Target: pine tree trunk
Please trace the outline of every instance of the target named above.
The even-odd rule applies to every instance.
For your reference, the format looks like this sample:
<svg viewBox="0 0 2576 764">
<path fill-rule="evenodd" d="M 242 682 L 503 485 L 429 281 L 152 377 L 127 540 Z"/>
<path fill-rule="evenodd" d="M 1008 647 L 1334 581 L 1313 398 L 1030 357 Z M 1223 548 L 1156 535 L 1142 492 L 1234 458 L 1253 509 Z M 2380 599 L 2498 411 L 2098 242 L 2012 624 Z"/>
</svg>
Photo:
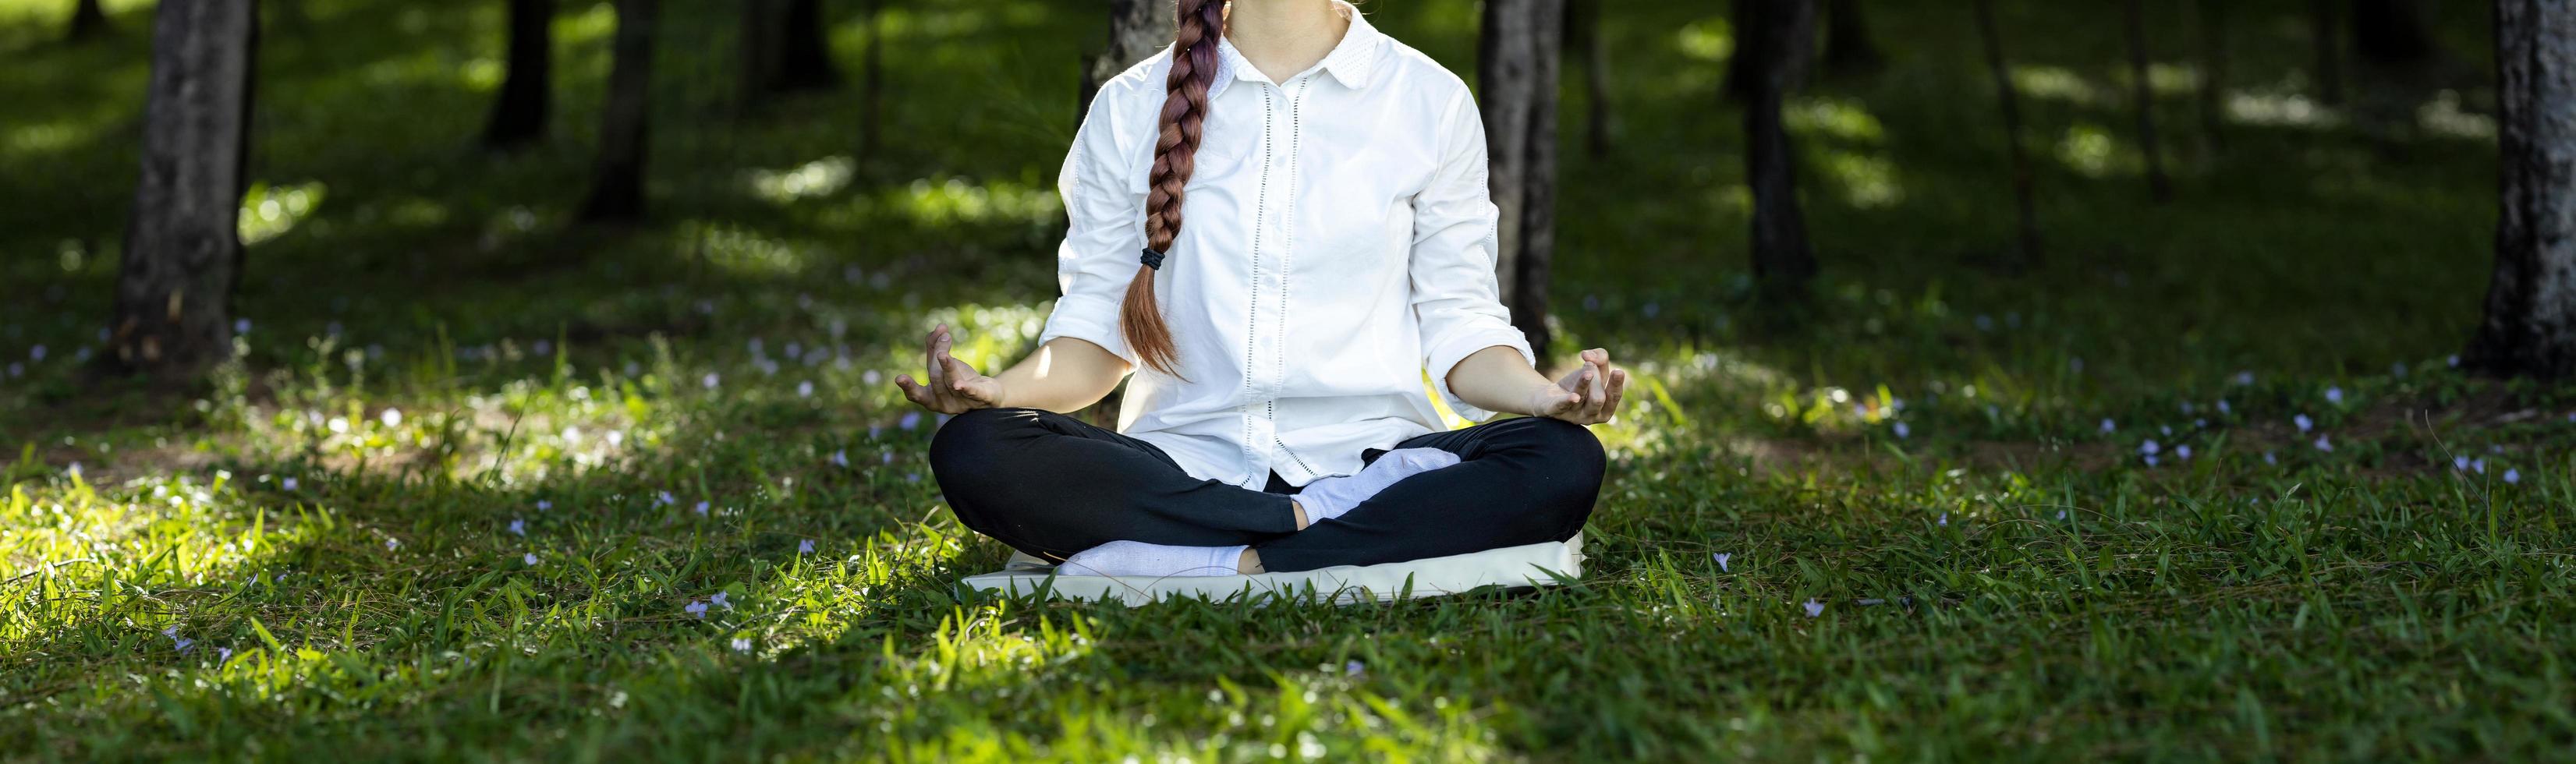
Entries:
<svg viewBox="0 0 2576 764">
<path fill-rule="evenodd" d="M 2314 64 L 2320 102 L 2329 106 L 2341 106 L 2345 99 L 2342 78 L 2342 56 L 2339 48 L 2340 42 L 2338 0 L 2311 0 L 2311 33 L 2316 59 Z"/>
<path fill-rule="evenodd" d="M 819 0 L 786 0 L 781 41 L 780 70 L 772 86 L 782 92 L 807 92 L 831 90 L 840 86 L 842 77 L 832 57 L 828 36 L 829 29 Z"/>
<path fill-rule="evenodd" d="M 2500 214 L 2497 227 L 2496 260 L 2483 321 L 2466 354 L 2469 367 L 2493 373 L 2564 379 L 2576 375 L 2576 4 L 2563 0 L 2498 0 L 2495 12 L 2499 82 Z"/>
<path fill-rule="evenodd" d="M 1515 324 L 1542 354 L 1552 339 L 1546 324 L 1553 249 L 1558 97 L 1565 0 L 1486 0 L 1479 54 L 1480 109 L 1488 138 L 1489 182 L 1497 210 L 1499 293 Z"/>
<path fill-rule="evenodd" d="M 2417 63 L 2429 59 L 2436 48 L 2426 23 L 2424 3 L 2420 0 L 2352 0 L 2353 52 L 2365 61 L 2387 64 Z"/>
<path fill-rule="evenodd" d="M 865 36 L 861 75 L 861 143 L 858 160 L 863 164 L 874 160 L 881 144 L 882 126 L 881 108 L 883 84 L 883 41 L 881 21 L 882 6 L 887 0 L 861 0 Z"/>
<path fill-rule="evenodd" d="M 2007 62 L 1992 8 L 1992 0 L 1975 0 L 1972 7 L 1991 78 L 1996 89 L 2005 132 L 2009 168 L 2016 206 L 2021 259 L 2026 264 L 2035 264 L 2043 258 L 2042 242 L 2036 216 L 2034 171 L 2024 145 L 2017 91 L 2010 78 Z"/>
<path fill-rule="evenodd" d="M 1826 13 L 1828 21 L 1822 66 L 1829 72 L 1840 74 L 1857 74 L 1875 71 L 1884 65 L 1885 57 L 1871 36 L 1862 13 L 1860 0 L 1830 0 Z"/>
<path fill-rule="evenodd" d="M 66 39 L 72 41 L 82 41 L 98 36 L 109 31 L 108 21 L 98 0 L 78 0 L 68 26 Z"/>
<path fill-rule="evenodd" d="M 1109 0 L 1109 37 L 1106 45 L 1085 63 L 1077 104 L 1077 119 L 1087 114 L 1091 100 L 1103 84 L 1132 66 L 1171 45 L 1177 32 L 1176 5 L 1173 0 Z"/>
<path fill-rule="evenodd" d="M 483 139 L 486 146 L 494 148 L 511 148 L 538 140 L 544 136 L 549 118 L 551 94 L 551 25 L 555 12 L 555 0 L 509 0 L 509 33 L 506 77 L 487 123 Z"/>
<path fill-rule="evenodd" d="M 1602 7 L 1606 0 L 1566 0 L 1565 44 L 1576 48 L 1572 51 L 1582 59 L 1585 71 L 1586 148 L 1589 156 L 1596 159 L 1607 157 L 1610 153 L 1616 129 L 1609 83 L 1609 57 L 1602 39 Z"/>
<path fill-rule="evenodd" d="M 144 116 L 140 174 L 120 268 L 110 338 L 113 368 L 172 380 L 190 378 L 231 355 L 230 303 L 243 265 L 237 218 L 245 185 L 256 21 L 254 0 L 196 0 L 163 4 L 155 13 L 153 57 Z"/>
<path fill-rule="evenodd" d="M 1765 297 L 1788 298 L 1803 294 L 1818 271 L 1808 240 L 1796 189 L 1794 153 L 1782 119 L 1782 104 L 1802 52 L 1794 41 L 1813 37 L 1814 7 L 1812 0 L 1738 0 L 1750 6 L 1748 33 L 1737 53 L 1751 62 L 1747 84 L 1750 88 L 1744 113 L 1746 176 L 1753 196 L 1752 271 Z"/>
<path fill-rule="evenodd" d="M 2154 96 L 2150 73 L 2150 59 L 2145 28 L 2143 0 L 2125 0 L 2125 22 L 2130 58 L 2139 145 L 2147 164 L 2147 176 L 2151 199 L 2160 204 L 2170 201 L 2172 196 L 2171 183 L 2165 169 L 2154 117 Z"/>
<path fill-rule="evenodd" d="M 647 153 L 650 84 L 659 13 L 659 0 L 616 0 L 617 22 L 613 45 L 614 59 L 600 133 L 600 145 L 593 173 L 593 186 L 579 216 L 586 221 L 629 221 L 642 219 L 645 208 L 644 182 Z"/>
</svg>

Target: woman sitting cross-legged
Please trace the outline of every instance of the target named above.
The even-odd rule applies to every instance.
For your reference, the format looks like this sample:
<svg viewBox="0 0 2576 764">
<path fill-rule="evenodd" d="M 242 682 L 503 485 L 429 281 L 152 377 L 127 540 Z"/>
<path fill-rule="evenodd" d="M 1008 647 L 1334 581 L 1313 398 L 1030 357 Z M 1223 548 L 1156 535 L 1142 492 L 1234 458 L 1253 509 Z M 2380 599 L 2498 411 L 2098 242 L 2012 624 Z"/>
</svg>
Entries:
<svg viewBox="0 0 2576 764">
<path fill-rule="evenodd" d="M 1585 427 L 1615 414 L 1627 376 L 1602 349 L 1589 350 L 1562 380 L 1548 381 L 1496 295 L 1496 208 L 1488 199 L 1485 144 L 1478 109 L 1461 79 L 1377 31 L 1341 0 L 1181 0 L 1176 44 L 1102 87 L 1059 177 L 1071 227 L 1058 255 L 1062 292 L 1033 355 L 991 377 L 954 358 L 947 326 L 927 336 L 927 375 L 896 380 L 911 401 L 953 415 L 931 444 L 932 469 L 956 514 L 969 527 L 1078 575 L 1221 575 L 1395 562 L 1567 539 L 1586 523 L 1604 475 L 1602 446 Z M 1116 433 L 1065 415 L 1104 398 L 1132 369 Z M 1529 415 L 1446 432 L 1421 383 L 1426 370 L 1451 409 L 1474 420 L 1499 412 Z"/>
</svg>

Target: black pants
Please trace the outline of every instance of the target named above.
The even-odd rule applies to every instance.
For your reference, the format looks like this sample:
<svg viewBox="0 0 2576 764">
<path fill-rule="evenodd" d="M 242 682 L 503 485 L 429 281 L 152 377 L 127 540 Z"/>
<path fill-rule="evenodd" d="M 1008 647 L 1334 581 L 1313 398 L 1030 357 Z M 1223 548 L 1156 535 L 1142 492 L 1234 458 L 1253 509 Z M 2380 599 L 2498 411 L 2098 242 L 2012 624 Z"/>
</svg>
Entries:
<svg viewBox="0 0 2576 764">
<path fill-rule="evenodd" d="M 1273 474 L 1265 492 L 1192 477 L 1157 446 L 1061 414 L 1026 408 L 976 410 L 954 417 L 937 432 L 930 450 L 932 468 L 950 506 L 966 526 L 1025 552 L 1055 561 L 1105 542 L 1121 540 L 1188 546 L 1252 545 L 1268 571 L 1286 571 L 1395 562 L 1567 539 L 1584 527 L 1602 481 L 1605 461 L 1600 442 L 1584 427 L 1555 419 L 1517 418 L 1407 439 L 1398 448 L 1435 447 L 1461 456 L 1461 463 L 1405 479 L 1337 518 L 1296 530 L 1290 496 L 1298 491 Z M 1373 449 L 1362 456 L 1372 462 L 1383 452 Z"/>
</svg>

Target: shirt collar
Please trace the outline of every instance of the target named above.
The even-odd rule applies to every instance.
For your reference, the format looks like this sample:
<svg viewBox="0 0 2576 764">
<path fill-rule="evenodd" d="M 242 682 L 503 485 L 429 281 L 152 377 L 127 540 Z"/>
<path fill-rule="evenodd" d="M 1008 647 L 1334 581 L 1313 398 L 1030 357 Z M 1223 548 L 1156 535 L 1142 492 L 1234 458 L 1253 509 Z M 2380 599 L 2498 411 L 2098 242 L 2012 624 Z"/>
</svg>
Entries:
<svg viewBox="0 0 2576 764">
<path fill-rule="evenodd" d="M 1348 88 L 1359 89 L 1367 87 L 1382 56 L 1386 38 L 1369 23 L 1361 12 L 1345 0 L 1334 0 L 1335 8 L 1351 22 L 1342 39 L 1317 66 Z M 1219 42 L 1219 66 L 1210 89 L 1210 98 L 1216 97 L 1236 79 L 1265 83 L 1265 77 L 1244 58 L 1230 41 L 1221 36 Z"/>
</svg>

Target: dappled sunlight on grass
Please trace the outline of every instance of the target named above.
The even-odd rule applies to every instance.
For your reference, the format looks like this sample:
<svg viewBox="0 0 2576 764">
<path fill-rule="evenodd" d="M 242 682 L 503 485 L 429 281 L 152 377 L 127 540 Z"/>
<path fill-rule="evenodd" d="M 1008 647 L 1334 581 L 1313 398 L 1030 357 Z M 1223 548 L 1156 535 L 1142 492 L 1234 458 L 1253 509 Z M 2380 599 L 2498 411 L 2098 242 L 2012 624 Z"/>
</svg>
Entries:
<svg viewBox="0 0 2576 764">
<path fill-rule="evenodd" d="M 856 164 L 850 156 L 842 155 L 819 159 L 785 170 L 754 169 L 746 173 L 753 193 L 773 203 L 784 204 L 807 198 L 832 195 L 847 187 L 852 180 Z"/>
<path fill-rule="evenodd" d="M 300 184 L 280 186 L 256 183 L 244 194 L 239 215 L 239 236 L 245 246 L 253 246 L 288 233 L 323 201 L 327 187 L 317 180 Z"/>
</svg>

